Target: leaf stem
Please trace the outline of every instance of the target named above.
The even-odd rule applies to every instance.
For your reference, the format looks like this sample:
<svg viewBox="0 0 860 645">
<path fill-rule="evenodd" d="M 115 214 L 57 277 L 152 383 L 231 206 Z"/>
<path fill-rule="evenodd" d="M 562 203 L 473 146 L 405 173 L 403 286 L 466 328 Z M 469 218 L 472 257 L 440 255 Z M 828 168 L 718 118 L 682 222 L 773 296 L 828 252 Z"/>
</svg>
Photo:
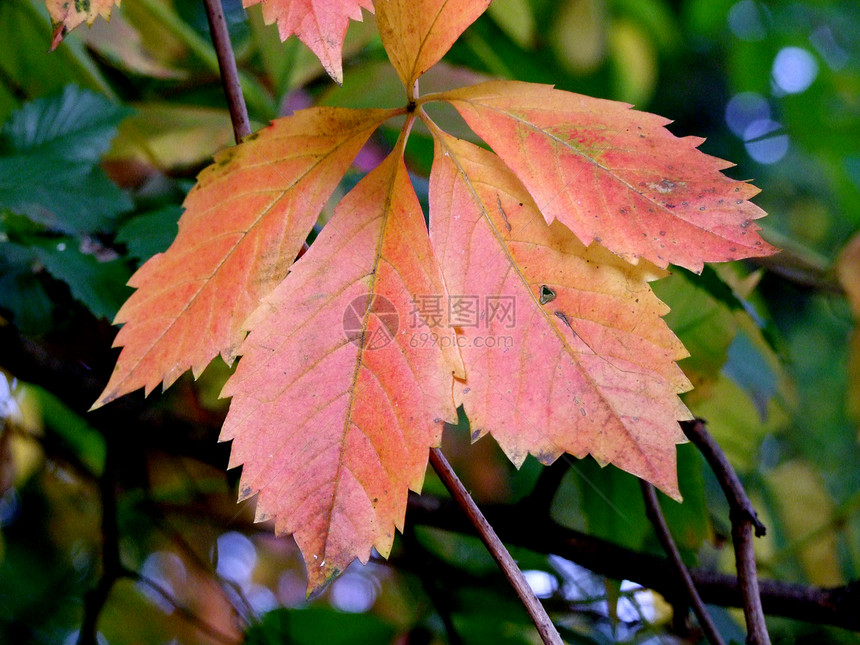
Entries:
<svg viewBox="0 0 860 645">
<path fill-rule="evenodd" d="M 644 480 L 640 480 L 641 487 L 647 515 L 653 526 L 660 542 L 678 576 L 686 589 L 691 606 L 708 641 L 714 645 L 725 645 L 723 640 L 706 609 L 687 569 L 682 560 L 680 553 L 662 514 L 654 487 Z"/>
<path fill-rule="evenodd" d="M 532 619 L 543 642 L 547 645 L 563 645 L 561 638 L 546 612 L 508 551 L 466 490 L 440 449 L 430 448 L 430 463 L 458 505 L 462 509 L 478 532 L 481 539 L 516 592 Z"/>
<path fill-rule="evenodd" d="M 219 66 L 218 56 L 211 45 L 164 4 L 155 0 L 139 0 L 142 7 L 153 17 L 157 19 L 165 30 L 175 36 L 213 73 L 217 73 Z M 262 85 L 253 76 L 240 74 L 243 92 L 255 113 L 269 118 L 277 114 L 277 109 L 274 101 Z"/>
<path fill-rule="evenodd" d="M 251 132 L 248 114 L 242 90 L 237 67 L 222 5 L 220 0 L 204 0 L 205 7 L 211 34 L 217 57 L 223 85 L 232 122 L 235 140 L 237 144 Z"/>
</svg>

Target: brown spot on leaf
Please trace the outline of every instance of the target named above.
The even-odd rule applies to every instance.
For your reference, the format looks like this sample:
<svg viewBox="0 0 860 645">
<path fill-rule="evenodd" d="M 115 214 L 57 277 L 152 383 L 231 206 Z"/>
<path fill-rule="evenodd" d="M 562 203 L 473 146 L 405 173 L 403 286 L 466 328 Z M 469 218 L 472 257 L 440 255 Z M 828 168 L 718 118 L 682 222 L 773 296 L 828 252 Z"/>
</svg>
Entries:
<svg viewBox="0 0 860 645">
<path fill-rule="evenodd" d="M 556 299 L 556 294 L 554 290 L 545 285 L 541 285 L 539 299 L 541 305 L 544 305 Z"/>
</svg>

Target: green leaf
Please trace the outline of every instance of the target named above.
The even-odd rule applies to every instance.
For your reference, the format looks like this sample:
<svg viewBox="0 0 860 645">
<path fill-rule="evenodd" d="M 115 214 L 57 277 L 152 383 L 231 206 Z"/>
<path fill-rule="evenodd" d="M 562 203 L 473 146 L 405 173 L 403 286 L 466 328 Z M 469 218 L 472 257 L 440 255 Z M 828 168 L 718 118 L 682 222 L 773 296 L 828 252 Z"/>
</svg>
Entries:
<svg viewBox="0 0 860 645">
<path fill-rule="evenodd" d="M 704 461 L 697 449 L 692 443 L 678 445 L 678 466 L 679 488 L 684 499 L 683 503 L 679 503 L 658 491 L 658 496 L 663 514 L 672 535 L 686 563 L 692 566 L 696 561 L 696 553 L 710 534 L 710 523 L 706 498 L 703 470 Z"/>
<path fill-rule="evenodd" d="M 645 519 L 645 509 L 639 482 L 637 478 L 610 465 L 602 468 L 591 458 L 576 462 L 572 467 L 580 483 L 582 510 L 587 522 L 588 532 L 592 535 L 635 550 L 642 550 L 651 527 Z"/>
<path fill-rule="evenodd" d="M 0 310 L 5 310 L 11 313 L 13 321 L 18 329 L 27 334 L 37 336 L 47 332 L 52 322 L 53 303 L 34 274 L 18 265 L 11 266 L 0 257 Z M 7 251 L 8 243 L 0 247 Z"/>
<path fill-rule="evenodd" d="M 68 161 L 95 164 L 107 150 L 118 125 L 131 111 L 107 100 L 101 95 L 69 85 L 59 95 L 30 102 L 12 115 L 0 131 L 0 142 L 18 153 L 30 152 Z"/>
<path fill-rule="evenodd" d="M 35 240 L 32 247 L 37 257 L 52 276 L 66 283 L 69 287 L 73 296 L 87 307 L 96 316 L 112 320 L 119 308 L 132 292 L 126 285 L 132 273 L 122 260 L 100 261 L 95 255 L 82 252 L 74 238 L 62 238 L 58 240 Z"/>
<path fill-rule="evenodd" d="M 680 41 L 678 25 L 672 11 L 665 0 L 616 0 L 617 11 L 645 29 L 658 47 L 664 51 L 671 52 L 678 46 Z"/>
<path fill-rule="evenodd" d="M 177 223 L 182 211 L 181 207 L 174 205 L 169 205 L 157 210 L 135 216 L 119 229 L 116 237 L 117 241 L 126 244 L 129 256 L 144 262 L 155 254 L 165 251 L 173 241 L 177 233 Z"/>
<path fill-rule="evenodd" d="M 82 463 L 89 468 L 93 475 L 100 476 L 103 472 L 106 454 L 106 446 L 103 436 L 53 394 L 42 388 L 34 385 L 27 385 L 28 392 L 35 396 L 47 427 L 61 444 L 75 454 Z"/>
<path fill-rule="evenodd" d="M 278 645 L 282 643 L 290 643 L 294 645 L 315 645 L 322 643 L 329 645 L 351 645 L 355 643 L 390 643 L 395 635 L 394 628 L 373 614 L 347 614 L 325 607 L 311 607 L 303 610 L 279 609 L 266 613 L 260 623 L 252 626 L 246 634 L 245 645 Z"/>
<path fill-rule="evenodd" d="M 743 473 L 751 472 L 755 468 L 761 443 L 768 435 L 776 432 L 788 422 L 787 412 L 776 398 L 771 398 L 761 410 L 756 401 L 740 386 L 728 376 L 722 373 L 714 385 L 711 398 L 692 401 L 690 407 L 695 415 L 706 420 L 711 434 L 726 454 L 735 469 Z"/>
<path fill-rule="evenodd" d="M 17 155 L 0 159 L 0 205 L 19 213 L 50 229 L 68 233 L 106 230 L 115 216 L 130 209 L 131 203 L 127 196 L 98 169 L 88 172 L 82 172 L 82 168 L 47 157 L 38 158 L 34 155 Z"/>
<path fill-rule="evenodd" d="M 504 2 L 497 2 L 491 3 L 488 9 L 488 14 L 505 33 L 522 48 L 530 48 L 535 40 L 536 31 L 534 15 L 527 0 L 508 0 Z"/>
<path fill-rule="evenodd" d="M 474 576 L 483 576 L 490 575 L 499 569 L 479 538 L 469 535 L 463 535 L 430 527 L 418 526 L 414 528 L 416 537 L 422 548 L 434 557 L 451 565 L 460 568 Z"/>
<path fill-rule="evenodd" d="M 0 5 L 0 43 L 4 44 L 0 61 L 0 121 L 5 120 L 9 113 L 18 106 L 21 97 L 32 96 L 41 96 L 61 90 L 64 85 L 73 83 L 110 95 L 112 90 L 79 38 L 67 38 L 64 45 L 47 56 L 46 51 L 49 45 L 51 26 L 45 7 L 45 0 L 1 0 Z"/>
<path fill-rule="evenodd" d="M 674 268 L 671 276 L 652 284 L 652 289 L 672 310 L 663 318 L 692 355 L 678 363 L 696 388 L 686 398 L 707 396 L 709 390 L 726 361 L 729 347 L 736 334 L 737 324 L 732 313 L 733 305 L 726 302 L 733 293 L 714 275 L 712 269 L 706 265 L 703 271 L 704 279 L 700 281 L 693 274 Z M 720 285 L 728 292 L 715 297 L 714 290 Z M 708 288 L 709 283 L 714 289 Z"/>
<path fill-rule="evenodd" d="M 167 171 L 174 169 L 188 169 L 209 161 L 216 152 L 233 144 L 234 136 L 228 111 L 224 109 L 182 104 L 174 105 L 164 102 L 147 102 L 134 104 L 135 113 L 122 122 L 105 158 L 112 161 L 125 162 L 132 160 Z M 254 122 L 250 126 L 256 131 L 265 125 Z"/>
<path fill-rule="evenodd" d="M 60 95 L 31 102 L 14 113 L 0 131 L 0 205 L 25 216 L 51 229 L 67 233 L 106 230 L 115 216 L 130 209 L 132 205 L 127 195 L 111 182 L 97 164 L 109 146 L 119 123 L 129 111 L 94 93 L 68 85 Z"/>
</svg>

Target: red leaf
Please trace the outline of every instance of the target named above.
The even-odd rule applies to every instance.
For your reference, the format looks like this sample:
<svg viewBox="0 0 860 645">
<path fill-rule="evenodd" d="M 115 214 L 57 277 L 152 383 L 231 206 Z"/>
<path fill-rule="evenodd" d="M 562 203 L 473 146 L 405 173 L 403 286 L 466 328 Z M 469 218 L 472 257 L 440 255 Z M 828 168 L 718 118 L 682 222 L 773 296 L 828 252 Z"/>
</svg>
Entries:
<svg viewBox="0 0 860 645">
<path fill-rule="evenodd" d="M 113 344 L 123 347 L 111 379 L 93 409 L 143 386 L 147 395 L 163 380 L 165 389 L 190 367 L 196 378 L 218 353 L 230 364 L 247 328 L 242 324 L 263 297 L 283 279 L 325 203 L 365 141 L 380 122 L 393 113 L 385 110 L 351 110 L 339 108 L 313 108 L 273 122 L 270 127 L 247 138 L 245 143 L 217 154 L 213 165 L 202 172 L 195 187 L 187 197 L 176 240 L 165 253 L 154 256 L 133 275 L 129 285 L 138 288 L 116 315 L 115 323 L 125 323 Z"/>
<path fill-rule="evenodd" d="M 489 432 L 518 467 L 529 453 L 550 464 L 564 451 L 580 458 L 590 453 L 601 465 L 609 462 L 651 482 L 678 499 L 674 444 L 686 441 L 676 420 L 692 418 L 676 394 L 692 387 L 675 362 L 688 354 L 660 317 L 669 309 L 655 297 L 646 283 L 665 274 L 645 261 L 634 267 L 596 245 L 587 249 L 558 221 L 548 226 L 525 188 L 494 154 L 435 130 L 436 150 L 430 182 L 431 237 L 450 292 L 479 298 L 485 315 L 475 325 L 462 325 L 460 348 L 467 376 L 457 390 L 473 429 L 473 440 Z"/>
<path fill-rule="evenodd" d="M 549 223 L 558 218 L 587 246 L 595 241 L 632 263 L 642 257 L 663 268 L 670 263 L 701 272 L 704 263 L 770 255 L 778 251 L 761 239 L 752 220 L 762 217 L 764 212 L 749 201 L 759 190 L 750 184 L 733 180 L 718 172 L 733 165 L 695 150 L 704 140 L 696 137 L 676 138 L 663 127 L 670 121 L 652 114 L 630 110 L 628 105 L 555 90 L 550 86 L 499 80 L 448 92 L 438 97 L 450 101 L 476 133 L 483 138 L 522 181 Z"/>
<path fill-rule="evenodd" d="M 265 23 L 270 25 L 277 22 L 280 38 L 283 42 L 294 34 L 316 54 L 327 73 L 339 84 L 343 83 L 342 60 L 342 51 L 349 20 L 362 20 L 362 8 L 373 11 L 372 0 L 243 0 L 243 7 L 248 7 L 261 3 Z"/>
<path fill-rule="evenodd" d="M 257 519 L 276 517 L 276 532 L 294 534 L 309 571 L 309 592 L 319 588 L 357 557 L 366 563 L 373 547 L 385 557 L 391 549 L 395 526 L 402 531 L 408 490 L 420 491 L 430 448 L 439 444 L 443 420 L 456 421 L 452 392 L 452 372 L 463 373 L 456 350 L 415 346 L 408 324 L 413 299 L 423 294 L 445 294 L 441 274 L 431 250 L 421 209 L 397 150 L 373 171 L 344 199 L 314 244 L 250 319 L 251 332 L 240 350 L 243 356 L 235 374 L 225 386 L 223 395 L 233 397 L 221 440 L 233 440 L 230 468 L 242 464 L 241 500 L 258 493 Z"/>
</svg>

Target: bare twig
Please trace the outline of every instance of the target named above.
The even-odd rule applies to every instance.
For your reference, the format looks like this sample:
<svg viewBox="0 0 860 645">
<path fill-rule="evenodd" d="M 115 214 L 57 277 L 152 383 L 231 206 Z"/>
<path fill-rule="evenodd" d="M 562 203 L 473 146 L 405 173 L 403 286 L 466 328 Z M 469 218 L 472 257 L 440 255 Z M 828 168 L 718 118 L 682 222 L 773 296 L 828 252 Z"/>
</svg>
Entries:
<svg viewBox="0 0 860 645">
<path fill-rule="evenodd" d="M 747 629 L 747 635 L 746 642 L 750 645 L 770 645 L 770 639 L 765 620 L 759 588 L 753 543 L 752 524 L 747 520 L 736 521 L 732 519 L 732 538 L 734 546 L 737 572 L 744 600 L 743 607 Z"/>
<path fill-rule="evenodd" d="M 580 565 L 598 574 L 619 580 L 631 580 L 668 597 L 676 597 L 684 592 L 676 578 L 665 575 L 670 563 L 664 558 L 632 550 L 560 525 L 547 517 L 524 520 L 522 514 L 513 513 L 510 504 L 485 506 L 484 513 L 504 542 L 527 548 L 540 553 L 555 554 Z M 766 580 L 759 582 L 763 605 L 768 614 L 817 623 L 833 625 L 856 631 L 860 629 L 860 614 L 855 610 L 860 604 L 860 581 L 841 587 L 828 588 Z M 426 495 L 410 496 L 407 518 L 412 522 L 451 531 L 468 532 L 472 527 L 454 504 Z M 744 601 L 737 576 L 699 569 L 690 569 L 690 575 L 704 603 L 730 607 L 741 607 Z"/>
<path fill-rule="evenodd" d="M 475 503 L 440 450 L 433 447 L 430 451 L 430 463 L 460 508 L 464 511 L 472 525 L 476 528 L 482 540 L 512 586 L 531 617 L 543 642 L 547 645 L 563 645 L 561 638 L 542 605 L 528 584 L 522 572 Z"/>
<path fill-rule="evenodd" d="M 741 482 L 722 450 L 707 430 L 704 421 L 697 419 L 692 421 L 682 422 L 681 426 L 685 434 L 697 447 L 702 453 L 714 472 L 729 502 L 732 512 L 739 513 L 754 526 L 756 538 L 766 535 L 766 527 L 759 519 L 753 506 L 746 494 Z"/>
<path fill-rule="evenodd" d="M 665 576 L 667 560 L 648 554 L 630 550 L 559 525 L 545 515 L 539 518 L 532 515 L 524 523 L 522 506 L 506 504 L 483 509 L 504 541 L 544 553 L 557 554 L 602 575 L 619 579 L 628 579 L 668 596 L 683 593 L 674 578 Z M 222 470 L 226 469 L 229 445 L 214 442 L 222 419 L 218 414 L 191 422 L 182 413 L 160 406 L 146 405 L 142 397 L 128 396 L 87 415 L 89 425 L 106 435 L 118 427 L 124 427 L 123 454 L 165 453 L 190 458 Z M 81 416 L 102 390 L 116 357 L 106 351 L 94 356 L 84 353 L 82 344 L 37 342 L 23 336 L 10 325 L 0 327 L 0 365 L 18 378 L 41 386 L 54 394 Z M 852 630 L 860 630 L 860 582 L 829 588 L 767 580 L 759 581 L 763 609 L 769 615 L 787 617 L 812 623 L 832 625 Z M 407 521 L 465 533 L 473 530 L 456 508 L 428 494 L 410 497 Z M 690 573 L 704 603 L 737 608 L 743 604 L 737 577 L 693 568 Z M 160 502 L 156 506 L 163 511 L 204 516 L 214 522 L 237 522 L 233 514 L 221 516 L 210 508 L 186 504 L 176 505 Z M 67 459 L 68 451 L 57 453 L 55 445 L 46 445 L 47 454 Z M 244 530 L 261 530 L 260 525 L 247 524 Z M 80 473 L 95 478 L 85 466 Z"/>
<path fill-rule="evenodd" d="M 744 612 L 747 628 L 747 643 L 751 645 L 770 645 L 770 640 L 765 621 L 760 594 L 752 538 L 753 528 L 757 537 L 765 534 L 766 528 L 759 519 L 734 470 L 723 452 L 707 431 L 704 422 L 699 419 L 682 423 L 682 427 L 686 435 L 699 449 L 717 477 L 730 505 L 730 516 L 738 579 L 744 598 Z"/>
<path fill-rule="evenodd" d="M 654 487 L 644 480 L 640 480 L 647 515 L 655 529 L 658 539 L 686 589 L 691 606 L 708 641 L 715 645 L 723 645 L 724 642 L 706 609 L 693 582 L 689 572 L 683 562 L 679 551 L 672 537 L 661 511 Z"/>
<path fill-rule="evenodd" d="M 173 526 L 169 519 L 159 512 L 157 507 L 152 504 L 148 504 L 157 527 L 175 543 L 189 561 L 202 573 L 209 576 L 216 583 L 223 598 L 232 608 L 236 617 L 246 625 L 251 625 L 251 619 L 257 620 L 257 615 L 241 587 L 238 583 L 226 579 L 217 572 L 217 567 L 206 561 L 201 557 L 180 531 Z M 232 593 L 227 593 L 226 588 L 230 589 Z"/>
<path fill-rule="evenodd" d="M 223 10 L 220 0 L 204 0 L 211 35 L 218 59 L 220 71 L 233 126 L 235 140 L 238 143 L 251 132 L 249 119 L 241 86 L 235 59 Z"/>
<path fill-rule="evenodd" d="M 203 633 L 220 642 L 230 645 L 237 643 L 236 638 L 219 630 L 201 618 L 174 598 L 170 592 L 155 581 L 135 571 L 125 570 L 126 576 L 149 588 L 165 600 L 176 611 L 177 615 Z"/>
</svg>

